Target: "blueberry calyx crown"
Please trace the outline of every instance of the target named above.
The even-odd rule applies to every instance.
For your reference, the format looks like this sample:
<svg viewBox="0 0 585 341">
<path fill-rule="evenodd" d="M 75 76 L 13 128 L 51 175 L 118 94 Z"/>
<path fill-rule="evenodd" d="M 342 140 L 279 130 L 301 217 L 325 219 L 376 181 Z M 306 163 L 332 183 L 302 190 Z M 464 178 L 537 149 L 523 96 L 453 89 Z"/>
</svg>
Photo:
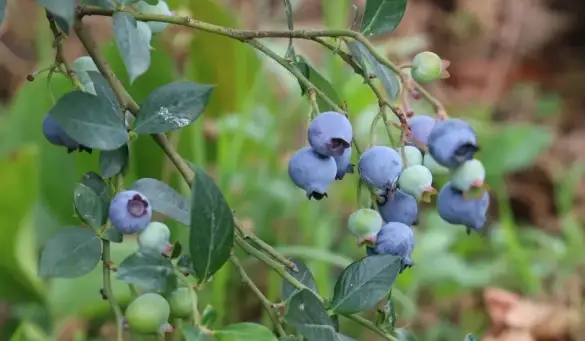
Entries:
<svg viewBox="0 0 585 341">
<path fill-rule="evenodd" d="M 148 202 L 145 201 L 139 194 L 135 194 L 128 202 L 127 205 L 127 209 L 129 214 L 135 217 L 139 217 L 143 216 L 147 214 Z"/>
</svg>

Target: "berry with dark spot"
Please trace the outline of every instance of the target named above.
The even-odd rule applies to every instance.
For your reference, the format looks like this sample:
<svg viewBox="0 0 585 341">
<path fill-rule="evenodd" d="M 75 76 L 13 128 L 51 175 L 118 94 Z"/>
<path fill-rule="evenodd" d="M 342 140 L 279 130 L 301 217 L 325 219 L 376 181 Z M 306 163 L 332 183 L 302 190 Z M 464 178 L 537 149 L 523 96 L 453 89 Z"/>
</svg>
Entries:
<svg viewBox="0 0 585 341">
<path fill-rule="evenodd" d="M 418 215 L 418 201 L 412 196 L 407 194 L 399 189 L 392 193 L 388 193 L 384 198 L 384 201 L 378 201 L 378 209 L 384 222 L 399 222 L 409 226 L 415 225 L 417 223 Z"/>
<path fill-rule="evenodd" d="M 351 157 L 352 151 L 351 147 L 346 149 L 345 149 L 344 153 L 340 156 L 334 156 L 335 161 L 337 166 L 336 180 L 342 180 L 346 174 L 353 174 L 355 165 L 351 163 Z"/>
</svg>

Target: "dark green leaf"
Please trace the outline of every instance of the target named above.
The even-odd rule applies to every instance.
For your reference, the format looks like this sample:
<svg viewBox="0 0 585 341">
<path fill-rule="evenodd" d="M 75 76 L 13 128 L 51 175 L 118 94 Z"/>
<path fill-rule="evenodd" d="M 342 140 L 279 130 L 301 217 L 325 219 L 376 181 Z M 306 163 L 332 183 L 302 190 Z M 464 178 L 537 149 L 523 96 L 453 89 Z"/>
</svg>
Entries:
<svg viewBox="0 0 585 341">
<path fill-rule="evenodd" d="M 478 339 L 474 334 L 470 333 L 465 336 L 464 341 L 478 341 Z"/>
<path fill-rule="evenodd" d="M 118 279 L 122 281 L 136 285 L 146 291 L 170 292 L 177 288 L 177 279 L 173 271 L 173 266 L 169 259 L 157 254 L 136 252 L 123 260 L 118 269 Z"/>
<path fill-rule="evenodd" d="M 367 0 L 362 22 L 360 29 L 361 33 L 365 36 L 378 35 L 392 32 L 398 25 L 402 19 L 406 10 L 407 4 L 407 0 Z"/>
<path fill-rule="evenodd" d="M 248 341 L 252 340 L 257 341 L 277 341 L 276 336 L 266 327 L 260 324 L 252 323 L 238 323 L 229 325 L 219 329 L 215 330 L 214 335 L 218 341 Z"/>
<path fill-rule="evenodd" d="M 108 9 L 113 9 L 113 7 L 112 0 L 81 0 L 81 3 L 84 4 L 96 6 Z"/>
<path fill-rule="evenodd" d="M 93 84 L 96 91 L 96 95 L 101 97 L 107 100 L 110 104 L 113 109 L 121 114 L 120 105 L 113 90 L 105 78 L 103 77 L 101 73 L 94 71 L 87 71 L 88 74 Z"/>
<path fill-rule="evenodd" d="M 176 241 L 173 246 L 173 247 L 170 259 L 171 258 L 172 259 L 178 258 L 181 254 L 182 250 L 182 244 L 178 241 Z"/>
<path fill-rule="evenodd" d="M 138 2 L 141 0 L 121 0 L 121 4 L 126 5 L 130 5 Z"/>
<path fill-rule="evenodd" d="M 498 131 L 490 134 L 486 140 L 482 142 L 480 152 L 478 156 L 484 164 L 486 170 L 489 175 L 500 176 L 507 173 L 519 171 L 532 165 L 536 159 L 544 150 L 550 146 L 553 141 L 553 136 L 551 130 L 543 126 L 534 125 L 525 123 L 518 123 L 514 124 L 507 124 Z"/>
<path fill-rule="evenodd" d="M 199 280 L 203 281 L 220 269 L 228 259 L 233 245 L 234 223 L 233 214 L 223 195 L 212 179 L 201 169 L 196 169 L 195 174 L 195 180 L 192 189 L 191 217 L 189 247 L 195 273 Z"/>
<path fill-rule="evenodd" d="M 307 60 L 301 56 L 299 57 L 300 61 L 294 63 L 295 67 L 300 70 L 303 74 L 314 86 L 320 90 L 336 104 L 340 106 L 343 102 L 331 83 L 309 64 Z M 317 103 L 321 112 L 330 111 L 334 108 L 318 96 L 317 97 Z M 308 90 L 303 84 L 299 82 L 303 96 Z"/>
<path fill-rule="evenodd" d="M 41 253 L 39 265 L 39 277 L 49 277 L 72 278 L 83 276 L 95 268 L 101 258 L 101 245 L 100 240 L 93 231 L 87 228 L 79 227 L 70 227 L 62 230 L 48 241 Z"/>
<path fill-rule="evenodd" d="M 121 243 L 123 240 L 123 234 L 116 229 L 112 227 L 111 227 L 107 229 L 102 237 L 103 238 L 112 242 L 117 243 Z"/>
<path fill-rule="evenodd" d="M 341 314 L 351 314 L 372 308 L 383 298 L 387 295 L 398 275 L 401 268 L 401 257 L 390 255 L 375 255 L 364 258 L 349 265 L 341 274 L 336 283 L 331 304 L 331 309 Z"/>
<path fill-rule="evenodd" d="M 133 129 L 136 133 L 143 134 L 163 133 L 182 128 L 194 122 L 203 112 L 209 101 L 215 85 L 200 84 L 184 81 L 177 81 L 165 85 L 153 91 L 142 104 L 137 116 Z"/>
<path fill-rule="evenodd" d="M 124 12 L 116 12 L 113 16 L 114 31 L 115 39 L 118 48 L 125 65 L 131 85 L 135 79 L 147 71 L 150 65 L 151 60 L 150 53 L 150 42 L 144 39 L 143 35 L 138 30 L 135 18 L 132 14 Z"/>
<path fill-rule="evenodd" d="M 354 341 L 354 339 L 339 333 L 334 330 L 335 326 L 328 314 L 325 308 L 317 296 L 310 290 L 304 289 L 292 295 L 287 305 L 287 309 L 284 318 L 285 322 L 298 329 L 301 334 L 305 337 L 307 341 Z"/>
<path fill-rule="evenodd" d="M 107 151 L 101 151 L 99 159 L 99 167 L 103 177 L 106 178 L 110 178 L 120 173 L 124 173 L 128 160 L 129 154 L 128 145 L 126 144 L 115 150 Z"/>
<path fill-rule="evenodd" d="M 99 197 L 101 201 L 102 207 L 102 216 L 101 225 L 106 224 L 108 217 L 109 204 L 112 196 L 110 188 L 100 176 L 93 172 L 88 172 L 81 178 L 80 184 L 84 185 L 92 189 Z"/>
<path fill-rule="evenodd" d="M 335 314 L 334 314 L 330 316 L 330 317 L 332 321 L 334 326 L 333 327 L 336 332 L 339 332 L 340 328 L 339 321 L 339 315 Z"/>
<path fill-rule="evenodd" d="M 74 91 L 63 95 L 51 109 L 49 113 L 61 125 L 68 135 L 79 143 L 91 148 L 105 150 L 114 150 L 127 143 L 129 138 L 121 114 L 117 111 L 113 110 L 109 102 L 103 98 L 95 96 L 91 94 L 79 91 Z"/>
<path fill-rule="evenodd" d="M 36 0 L 41 5 L 53 15 L 62 19 L 67 23 L 68 28 L 73 24 L 75 11 L 75 0 Z M 67 29 L 66 34 L 68 30 Z"/>
<path fill-rule="evenodd" d="M 368 63 L 372 68 L 373 71 L 382 84 L 387 94 L 390 101 L 393 101 L 397 99 L 400 93 L 400 82 L 397 75 L 389 69 L 384 65 L 377 61 L 377 60 L 367 49 L 364 45 L 359 42 L 355 41 L 355 45 L 361 54 L 361 55 Z"/>
<path fill-rule="evenodd" d="M 362 50 L 359 46 L 360 43 L 356 41 L 346 41 L 346 44 L 351 54 L 364 73 L 363 76 L 368 76 L 368 73 L 367 62 L 362 52 Z"/>
<path fill-rule="evenodd" d="M 207 305 L 203 311 L 201 320 L 202 325 L 208 327 L 209 329 L 216 320 L 217 320 L 218 314 L 216 309 L 210 305 Z"/>
<path fill-rule="evenodd" d="M 93 189 L 83 184 L 78 184 L 74 191 L 74 202 L 75 208 L 80 219 L 91 227 L 95 229 L 99 228 L 102 224 L 103 210 L 101 200 L 97 193 L 95 193 Z"/>
<path fill-rule="evenodd" d="M 139 192 L 146 196 L 149 200 L 154 210 L 187 226 L 189 226 L 190 219 L 189 206 L 190 205 L 188 199 L 166 184 L 158 180 L 149 178 L 143 178 L 135 182 L 130 188 Z"/>
<path fill-rule="evenodd" d="M 315 293 L 317 293 L 317 288 L 315 280 L 312 274 L 306 265 L 302 260 L 295 258 L 289 259 L 297 266 L 298 272 L 295 272 L 288 268 L 287 267 L 287 272 L 292 276 L 303 284 L 309 289 Z M 298 291 L 294 286 L 287 281 L 283 279 L 282 286 L 282 293 L 281 297 L 283 301 L 291 297 L 294 293 Z"/>
<path fill-rule="evenodd" d="M 203 333 L 201 329 L 199 327 L 190 325 L 188 324 L 184 324 L 181 328 L 183 336 L 185 339 L 185 341 L 215 341 L 215 339 L 210 335 Z"/>
</svg>

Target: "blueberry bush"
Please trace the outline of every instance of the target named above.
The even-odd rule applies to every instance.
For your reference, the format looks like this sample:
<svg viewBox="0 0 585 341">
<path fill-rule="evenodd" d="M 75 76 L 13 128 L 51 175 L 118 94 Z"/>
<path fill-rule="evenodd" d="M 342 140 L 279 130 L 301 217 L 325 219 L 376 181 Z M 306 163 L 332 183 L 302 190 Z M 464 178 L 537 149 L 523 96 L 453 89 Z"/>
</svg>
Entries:
<svg viewBox="0 0 585 341">
<path fill-rule="evenodd" d="M 463 119 L 450 118 L 444 106 L 421 86 L 448 77 L 448 62 L 431 51 L 419 52 L 409 64 L 397 65 L 384 57 L 369 39 L 392 32 L 403 18 L 407 0 L 367 0 L 364 13 L 357 13 L 351 29 L 295 29 L 290 2 L 285 1 L 288 29 L 261 31 L 242 30 L 177 15 L 164 0 L 85 0 L 78 4 L 72 0 L 37 0 L 44 8 L 57 53 L 55 62 L 28 79 L 38 83 L 45 73 L 49 85 L 53 77 L 65 76 L 73 87 L 56 98 L 39 127 L 51 149 L 96 160 L 99 171 L 87 170 L 70 190 L 77 222 L 48 237 L 40 252 L 38 276 L 43 279 L 83 277 L 101 266 L 99 294 L 108 303 L 116 321 L 115 341 L 130 340 L 127 335 L 186 341 L 293 340 L 322 341 L 353 340 L 340 326 L 340 319 L 349 319 L 388 341 L 412 339 L 407 329 L 397 327 L 393 291 L 394 282 L 417 266 L 411 257 L 417 243 L 412 227 L 418 224 L 420 204 L 435 203 L 439 217 L 450 224 L 463 226 L 468 234 L 484 231 L 490 194 L 484 164 L 474 156 L 482 147 L 473 127 Z M 163 62 L 151 39 L 173 26 L 182 26 L 239 42 L 267 57 L 293 76 L 309 106 L 304 146 L 287 158 L 289 181 L 300 190 L 294 193 L 316 207 L 329 199 L 328 191 L 357 177 L 356 210 L 345 223 L 363 257 L 345 266 L 329 295 L 317 288 L 315 276 L 300 259 L 286 256 L 246 228 L 198 154 L 179 150 L 172 140 L 173 134 L 194 124 L 207 109 L 213 96 L 224 96 L 220 85 L 169 79 L 137 98 L 132 95 L 149 72 Z M 329 50 L 358 75 L 377 100 L 377 112 L 371 121 L 367 146 L 357 140 L 351 112 L 352 103 L 344 101 L 329 81 L 295 48 L 294 39 L 310 40 Z M 229 263 L 265 310 L 266 324 L 243 322 L 231 324 L 217 323 L 221 308 L 200 304 L 207 284 L 226 279 L 217 274 Z M 131 165 L 132 155 L 142 153 L 150 138 L 181 177 L 182 184 L 146 175 L 128 181 L 128 168 L 145 169 L 163 161 L 163 156 L 139 165 Z M 271 301 L 246 271 L 241 254 L 248 254 L 272 270 L 282 280 L 280 301 Z M 118 56 L 107 55 L 96 43 L 82 18 L 90 16 L 111 16 Z M 75 31 L 88 54 L 70 63 L 64 58 L 61 44 Z M 132 235 L 137 235 L 137 246 L 119 262 L 113 262 L 112 247 Z M 434 114 L 413 114 L 409 101 L 421 97 L 432 106 Z M 282 38 L 291 41 L 283 56 L 262 41 L 268 38 Z M 117 282 L 129 285 L 131 300 L 122 304 L 113 289 Z M 178 238 L 161 216 L 188 230 L 187 238 Z M 360 313 L 374 309 L 377 317 L 370 319 Z M 221 148 L 242 142 L 235 136 Z M 187 185 L 189 195 L 174 188 Z M 121 72 L 114 71 L 114 63 L 124 66 Z M 473 334 L 467 334 L 465 341 L 477 340 Z M 381 143 L 380 130 L 388 137 Z"/>
</svg>

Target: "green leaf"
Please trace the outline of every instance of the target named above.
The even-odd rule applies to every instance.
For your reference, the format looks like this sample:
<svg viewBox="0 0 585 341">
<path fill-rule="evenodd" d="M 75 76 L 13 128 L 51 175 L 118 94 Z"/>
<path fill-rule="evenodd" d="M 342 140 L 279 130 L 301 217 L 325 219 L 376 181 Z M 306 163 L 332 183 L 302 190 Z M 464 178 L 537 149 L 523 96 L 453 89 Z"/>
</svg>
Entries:
<svg viewBox="0 0 585 341">
<path fill-rule="evenodd" d="M 102 219 L 100 225 L 106 224 L 108 217 L 109 204 L 112 197 L 111 189 L 100 176 L 93 172 L 89 172 L 84 174 L 80 182 L 81 185 L 84 185 L 90 188 L 97 194 L 101 201 L 102 213 Z"/>
<path fill-rule="evenodd" d="M 288 268 L 286 270 L 288 273 L 303 284 L 309 289 L 315 293 L 317 293 L 317 288 L 315 280 L 312 274 L 304 262 L 299 259 L 295 258 L 290 258 L 291 261 L 297 266 L 298 272 L 295 272 Z M 291 283 L 283 279 L 282 286 L 282 293 L 281 297 L 283 301 L 291 297 L 294 293 L 298 291 Z"/>
<path fill-rule="evenodd" d="M 133 83 L 137 78 L 148 70 L 151 61 L 150 50 L 150 42 L 146 40 L 138 30 L 136 20 L 132 14 L 124 12 L 116 12 L 113 16 L 114 32 L 116 44 L 118 48 L 127 70 L 130 82 Z"/>
<path fill-rule="evenodd" d="M 519 171 L 532 165 L 540 154 L 553 143 L 553 135 L 550 129 L 545 127 L 526 123 L 517 123 L 515 124 L 507 124 L 498 131 L 490 134 L 486 140 L 482 141 L 480 153 L 478 153 L 478 157 L 484 164 L 488 175 L 499 176 L 507 173 Z"/>
<path fill-rule="evenodd" d="M 53 15 L 60 18 L 67 23 L 67 28 L 66 33 L 73 23 L 74 19 L 75 9 L 75 0 L 36 0 L 41 5 Z"/>
<path fill-rule="evenodd" d="M 119 266 L 117 278 L 122 281 L 136 285 L 146 291 L 167 292 L 173 291 L 177 286 L 177 279 L 174 273 L 172 263 L 166 258 L 161 255 L 155 254 L 136 252 L 123 260 Z"/>
<path fill-rule="evenodd" d="M 464 341 L 477 341 L 479 340 L 474 334 L 470 333 L 465 336 Z"/>
<path fill-rule="evenodd" d="M 142 104 L 137 116 L 133 129 L 136 133 L 145 134 L 164 133 L 182 128 L 194 122 L 203 112 L 209 101 L 215 85 L 201 84 L 183 81 L 177 81 L 165 85 L 153 91 Z"/>
<path fill-rule="evenodd" d="M 349 265 L 341 274 L 336 283 L 330 308 L 336 312 L 342 314 L 351 314 L 372 308 L 383 298 L 387 295 L 398 275 L 401 268 L 401 257 L 390 255 L 376 255 L 364 258 Z"/>
<path fill-rule="evenodd" d="M 395 329 L 396 318 L 396 314 L 393 303 L 392 299 L 388 299 L 384 306 L 383 310 L 378 310 L 376 314 L 376 324 L 379 328 L 388 333 L 393 333 Z"/>
<path fill-rule="evenodd" d="M 345 40 L 346 44 L 351 54 L 356 61 L 358 65 L 359 65 L 363 72 L 363 76 L 368 76 L 368 70 L 365 58 L 359 45 L 360 43 L 356 41 L 349 41 Z"/>
<path fill-rule="evenodd" d="M 407 4 L 407 0 L 367 0 L 362 22 L 360 28 L 360 32 L 365 36 L 385 34 L 392 32 L 398 25 L 402 19 L 406 10 Z"/>
<path fill-rule="evenodd" d="M 99 158 L 99 167 L 103 177 L 106 178 L 110 178 L 116 175 L 125 171 L 127 165 L 129 154 L 128 146 L 126 144 L 115 150 L 107 151 L 101 151 Z"/>
<path fill-rule="evenodd" d="M 300 70 L 305 77 L 317 88 L 320 90 L 336 104 L 340 107 L 343 102 L 331 83 L 315 69 L 314 69 L 304 57 L 300 56 L 298 62 L 294 63 L 295 67 Z M 332 111 L 334 108 L 318 96 L 317 97 L 317 103 L 321 112 Z M 301 94 L 304 95 L 309 89 L 299 82 L 301 89 Z"/>
<path fill-rule="evenodd" d="M 207 305 L 203 311 L 201 315 L 202 315 L 201 320 L 201 325 L 210 328 L 213 323 L 217 320 L 218 314 L 217 310 L 212 306 L 211 305 Z"/>
<path fill-rule="evenodd" d="M 175 259 L 179 257 L 181 255 L 182 251 L 182 245 L 179 241 L 175 241 L 175 242 L 173 245 L 173 247 L 172 252 L 170 257 L 171 259 Z"/>
<path fill-rule="evenodd" d="M 397 75 L 392 71 L 378 61 L 369 51 L 364 45 L 357 41 L 353 41 L 355 51 L 351 51 L 356 60 L 361 59 L 367 62 L 371 67 L 377 78 L 382 84 L 387 94 L 390 101 L 395 101 L 400 94 L 401 85 Z M 359 57 L 355 56 L 359 55 Z"/>
<path fill-rule="evenodd" d="M 95 268 L 101 258 L 101 245 L 100 240 L 93 231 L 87 228 L 79 227 L 70 227 L 60 231 L 60 232 L 48 241 L 41 252 L 39 267 L 39 277 L 50 277 L 73 278 L 82 276 L 88 273 Z"/>
<path fill-rule="evenodd" d="M 188 324 L 184 324 L 181 328 L 183 336 L 185 339 L 185 341 L 215 341 L 215 339 L 210 335 L 204 333 L 199 327 L 190 325 Z"/>
<path fill-rule="evenodd" d="M 74 205 L 79 218 L 88 225 L 95 229 L 99 228 L 102 224 L 103 213 L 103 209 L 101 200 L 97 193 L 95 193 L 93 189 L 83 184 L 78 184 L 74 191 Z"/>
<path fill-rule="evenodd" d="M 287 335 L 282 337 L 281 337 L 277 340 L 280 341 L 302 341 L 302 339 L 294 335 Z"/>
<path fill-rule="evenodd" d="M 109 227 L 104 233 L 105 234 L 101 237 L 103 238 L 110 241 L 111 242 L 117 243 L 121 243 L 123 240 L 123 234 L 113 227 Z"/>
<path fill-rule="evenodd" d="M 68 135 L 79 143 L 91 148 L 105 150 L 114 150 L 127 143 L 129 138 L 120 112 L 113 110 L 109 102 L 103 98 L 95 96 L 91 94 L 79 91 L 73 91 L 62 96 L 49 112 L 62 127 Z"/>
<path fill-rule="evenodd" d="M 189 201 L 175 190 L 166 184 L 158 180 L 150 178 L 144 178 L 136 181 L 130 188 L 139 192 L 146 196 L 151 204 L 154 211 L 158 212 L 183 224 L 189 227 L 190 217 Z"/>
<path fill-rule="evenodd" d="M 238 323 L 229 325 L 220 329 L 215 330 L 214 335 L 218 341 L 248 341 L 252 340 L 257 341 L 277 341 L 276 336 L 266 327 L 260 324 L 252 323 Z"/>
<path fill-rule="evenodd" d="M 339 333 L 334 330 L 335 326 L 323 304 L 313 292 L 304 288 L 292 295 L 287 305 L 287 309 L 284 318 L 285 322 L 298 329 L 301 334 L 305 337 L 307 341 L 354 341 L 354 339 Z"/>
<path fill-rule="evenodd" d="M 192 258 L 193 268 L 198 279 L 204 281 L 220 269 L 228 259 L 233 245 L 234 231 L 234 221 L 233 214 L 223 195 L 212 179 L 201 169 L 196 169 L 195 178 L 192 190 L 191 215 L 189 246 L 190 254 Z"/>
<path fill-rule="evenodd" d="M 112 2 L 112 0 L 81 0 L 81 3 L 84 4 L 96 6 L 108 9 L 112 9 L 114 8 Z"/>
<path fill-rule="evenodd" d="M 130 5 L 138 2 L 141 0 L 121 0 L 121 4 L 126 5 Z"/>
<path fill-rule="evenodd" d="M 96 96 L 101 97 L 107 100 L 110 104 L 113 109 L 117 112 L 121 112 L 121 108 L 115 94 L 107 80 L 103 77 L 101 73 L 94 71 L 87 71 L 89 77 L 96 91 Z"/>
</svg>

